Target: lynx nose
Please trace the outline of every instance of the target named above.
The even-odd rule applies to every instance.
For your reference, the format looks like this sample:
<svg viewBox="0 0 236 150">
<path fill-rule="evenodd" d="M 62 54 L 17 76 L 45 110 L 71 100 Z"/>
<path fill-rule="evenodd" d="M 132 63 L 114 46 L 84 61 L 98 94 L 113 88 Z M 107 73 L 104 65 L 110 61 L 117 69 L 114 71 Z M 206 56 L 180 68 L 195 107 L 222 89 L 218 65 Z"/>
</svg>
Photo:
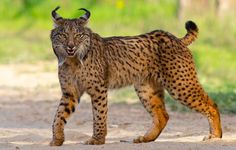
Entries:
<svg viewBox="0 0 236 150">
<path fill-rule="evenodd" d="M 68 45 L 67 48 L 70 52 L 71 51 L 75 50 L 75 46 L 73 45 Z"/>
<path fill-rule="evenodd" d="M 75 49 L 75 45 L 73 41 L 69 41 L 67 44 L 67 50 L 70 51 L 74 51 Z"/>
</svg>

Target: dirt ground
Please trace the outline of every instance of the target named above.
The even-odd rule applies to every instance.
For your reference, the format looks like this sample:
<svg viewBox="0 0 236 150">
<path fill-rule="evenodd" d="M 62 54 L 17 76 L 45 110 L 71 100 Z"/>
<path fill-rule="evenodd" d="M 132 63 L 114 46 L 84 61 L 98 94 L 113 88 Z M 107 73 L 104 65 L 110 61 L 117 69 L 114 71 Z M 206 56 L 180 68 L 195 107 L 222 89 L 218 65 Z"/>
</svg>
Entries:
<svg viewBox="0 0 236 150">
<path fill-rule="evenodd" d="M 139 150 L 143 149 L 146 150 L 210 150 L 236 150 L 236 115 L 222 115 L 223 137 L 221 140 L 215 140 L 204 142 L 201 140 L 208 132 L 208 122 L 204 117 L 197 113 L 185 113 L 173 112 L 169 110 L 170 119 L 166 127 L 158 139 L 154 142 L 140 144 L 124 143 L 119 140 L 130 140 L 140 135 L 143 135 L 151 124 L 151 119 L 148 114 L 141 105 L 138 100 L 134 103 L 130 104 L 109 102 L 108 123 L 108 132 L 106 144 L 98 146 L 83 145 L 82 143 L 92 135 L 92 116 L 91 105 L 88 96 L 84 95 L 81 100 L 81 104 L 77 107 L 76 111 L 69 120 L 65 128 L 65 141 L 63 146 L 56 148 L 66 150 L 80 149 L 87 150 L 91 149 L 102 150 L 121 150 L 119 149 L 128 150 L 132 149 Z M 38 64 L 33 66 L 25 65 L 14 65 L 0 66 L 0 150 L 40 150 L 55 149 L 54 147 L 50 147 L 49 143 L 52 137 L 51 130 L 52 121 L 59 102 L 60 94 L 56 71 L 46 72 L 47 69 Z"/>
</svg>

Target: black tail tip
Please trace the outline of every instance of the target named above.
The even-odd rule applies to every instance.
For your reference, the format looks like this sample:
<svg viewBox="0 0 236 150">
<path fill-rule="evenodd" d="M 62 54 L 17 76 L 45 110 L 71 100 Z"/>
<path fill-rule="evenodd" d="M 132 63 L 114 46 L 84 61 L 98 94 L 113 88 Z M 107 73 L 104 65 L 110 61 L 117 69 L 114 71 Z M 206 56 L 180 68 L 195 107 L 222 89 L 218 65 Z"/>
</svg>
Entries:
<svg viewBox="0 0 236 150">
<path fill-rule="evenodd" d="M 191 21 L 187 21 L 185 24 L 186 31 L 187 29 L 188 31 L 191 30 L 198 31 L 198 27 L 197 26 L 194 22 L 190 20 Z"/>
</svg>

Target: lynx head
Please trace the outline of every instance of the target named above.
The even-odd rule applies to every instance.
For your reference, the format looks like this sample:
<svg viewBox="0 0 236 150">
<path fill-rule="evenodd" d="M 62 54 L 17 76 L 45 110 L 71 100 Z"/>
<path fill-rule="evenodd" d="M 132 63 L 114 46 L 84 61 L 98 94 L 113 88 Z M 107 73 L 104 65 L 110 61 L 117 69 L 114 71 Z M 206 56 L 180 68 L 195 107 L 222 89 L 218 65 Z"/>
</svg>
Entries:
<svg viewBox="0 0 236 150">
<path fill-rule="evenodd" d="M 86 55 L 89 49 L 90 43 L 90 33 L 91 33 L 90 29 L 86 28 L 85 26 L 87 23 L 90 16 L 90 12 L 83 8 L 78 9 L 81 10 L 85 11 L 84 15 L 78 18 L 71 19 L 67 19 L 62 17 L 58 14 L 55 12 L 61 7 L 57 6 L 52 12 L 52 17 L 54 24 L 54 28 L 51 32 L 51 40 L 53 49 L 58 59 L 59 63 L 63 63 L 66 57 L 78 57 L 78 58 L 81 62 Z"/>
</svg>

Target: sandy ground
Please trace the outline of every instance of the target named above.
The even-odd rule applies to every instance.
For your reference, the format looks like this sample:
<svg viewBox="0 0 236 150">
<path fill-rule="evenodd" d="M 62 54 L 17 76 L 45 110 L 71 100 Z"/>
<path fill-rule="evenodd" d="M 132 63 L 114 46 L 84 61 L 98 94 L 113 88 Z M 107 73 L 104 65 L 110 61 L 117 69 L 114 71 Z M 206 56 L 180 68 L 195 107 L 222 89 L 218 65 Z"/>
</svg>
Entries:
<svg viewBox="0 0 236 150">
<path fill-rule="evenodd" d="M 206 119 L 197 113 L 180 113 L 168 111 L 170 116 L 168 124 L 158 139 L 154 142 L 141 144 L 123 143 L 119 140 L 130 140 L 140 135 L 143 135 L 151 124 L 151 119 L 139 102 L 131 104 L 120 104 L 109 102 L 108 123 L 108 132 L 106 144 L 98 146 L 83 145 L 82 143 L 92 135 L 92 118 L 91 105 L 87 96 L 83 96 L 81 104 L 77 108 L 76 112 L 72 115 L 67 124 L 65 130 L 65 142 L 63 146 L 54 148 L 48 145 L 51 139 L 51 126 L 53 118 L 59 102 L 60 94 L 56 71 L 52 72 L 45 72 L 41 65 L 27 66 L 29 65 L 9 65 L 7 66 L 0 66 L 0 150 L 35 150 L 60 149 L 67 150 L 80 149 L 87 150 L 91 149 L 102 150 L 121 150 L 119 149 L 128 150 L 132 149 L 139 150 L 188 150 L 236 150 L 236 115 L 222 115 L 223 139 L 204 142 L 202 140 L 203 136 L 207 135 L 208 131 L 208 124 Z"/>
</svg>

